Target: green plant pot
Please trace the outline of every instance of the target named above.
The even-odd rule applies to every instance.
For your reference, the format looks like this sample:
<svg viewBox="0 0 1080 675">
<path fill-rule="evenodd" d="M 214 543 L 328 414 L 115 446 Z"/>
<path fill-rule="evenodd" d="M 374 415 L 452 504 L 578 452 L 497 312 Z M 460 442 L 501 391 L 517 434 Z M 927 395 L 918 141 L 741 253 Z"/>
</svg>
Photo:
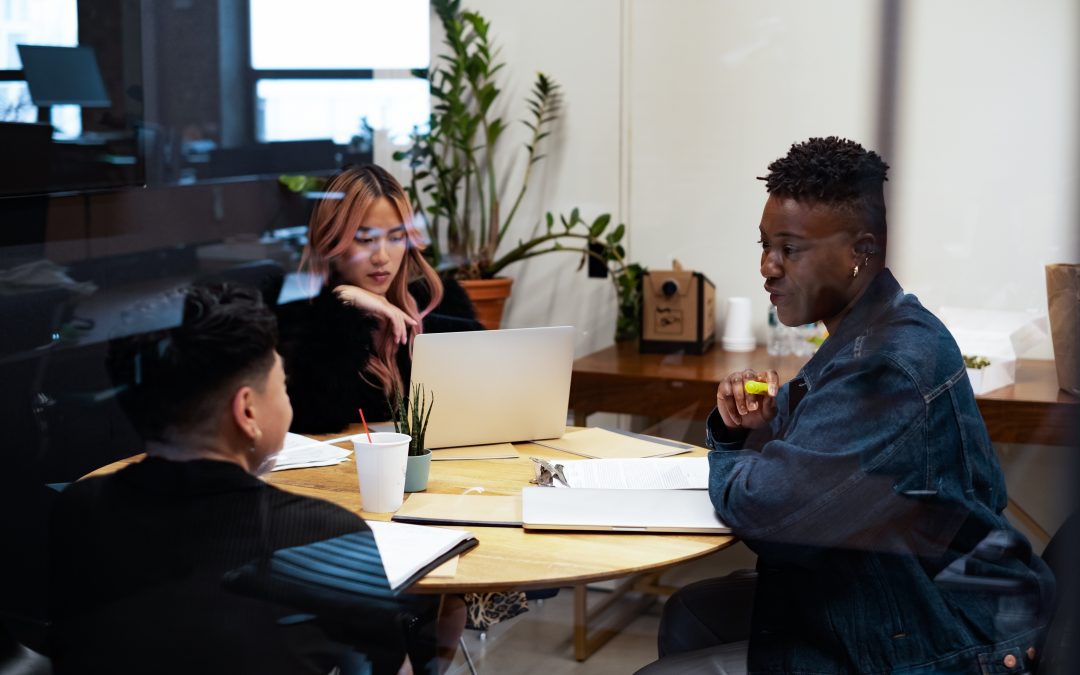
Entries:
<svg viewBox="0 0 1080 675">
<path fill-rule="evenodd" d="M 407 465 L 404 492 L 417 492 L 426 490 L 428 483 L 431 459 L 431 450 L 425 449 L 424 454 L 415 456 L 410 454 L 407 458 Z"/>
</svg>

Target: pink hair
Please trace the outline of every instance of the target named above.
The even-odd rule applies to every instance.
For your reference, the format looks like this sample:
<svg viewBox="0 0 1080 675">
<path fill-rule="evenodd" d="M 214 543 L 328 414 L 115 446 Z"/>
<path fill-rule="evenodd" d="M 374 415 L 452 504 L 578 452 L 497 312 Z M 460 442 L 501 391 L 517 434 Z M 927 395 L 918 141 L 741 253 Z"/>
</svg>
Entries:
<svg viewBox="0 0 1080 675">
<path fill-rule="evenodd" d="M 407 195 L 399 182 L 390 174 L 376 165 L 348 166 L 330 180 L 325 188 L 326 194 L 314 208 L 309 224 L 308 239 L 301 261 L 301 269 L 319 274 L 325 283 L 330 281 L 333 260 L 347 254 L 357 232 L 361 228 L 370 209 L 379 199 L 387 199 L 396 210 L 406 228 L 408 244 L 401 266 L 386 293 L 387 300 L 418 322 L 416 327 L 408 327 L 408 349 L 411 356 L 414 337 L 422 331 L 422 319 L 438 306 L 443 296 L 443 285 L 437 273 L 422 255 L 423 245 L 413 224 L 413 215 Z M 378 333 L 374 351 L 364 370 L 379 382 L 379 386 L 389 398 L 396 391 L 405 391 L 396 360 L 399 345 L 394 339 L 393 332 L 385 329 Z M 422 311 L 418 309 L 416 301 L 408 290 L 409 282 L 421 277 L 430 290 L 430 301 Z"/>
</svg>

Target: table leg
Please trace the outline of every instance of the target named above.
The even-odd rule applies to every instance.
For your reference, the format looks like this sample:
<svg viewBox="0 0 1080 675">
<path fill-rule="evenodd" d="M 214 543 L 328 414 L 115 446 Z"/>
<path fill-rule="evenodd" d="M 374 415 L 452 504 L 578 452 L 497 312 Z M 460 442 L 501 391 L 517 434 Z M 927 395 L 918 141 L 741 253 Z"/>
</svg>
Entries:
<svg viewBox="0 0 1080 675">
<path fill-rule="evenodd" d="M 585 660 L 605 644 L 654 603 L 658 594 L 666 594 L 673 590 L 668 587 L 658 586 L 657 582 L 662 572 L 653 572 L 635 575 L 625 579 L 603 600 L 590 610 L 587 600 L 587 587 L 584 583 L 574 586 L 574 647 L 575 659 L 580 662 Z M 607 613 L 628 591 L 637 591 L 645 593 L 644 597 L 612 614 L 613 618 L 605 627 L 595 630 L 590 634 L 588 625 Z"/>
<path fill-rule="evenodd" d="M 1007 508 L 1014 516 L 1019 521 L 1031 532 L 1041 540 L 1044 544 L 1049 542 L 1051 538 L 1050 533 L 1040 526 L 1036 520 L 1022 508 L 1022 507 L 1010 497 L 1007 500 Z"/>
<path fill-rule="evenodd" d="M 573 411 L 573 422 L 574 426 L 581 427 L 587 427 L 588 412 L 583 410 L 575 409 Z"/>
</svg>

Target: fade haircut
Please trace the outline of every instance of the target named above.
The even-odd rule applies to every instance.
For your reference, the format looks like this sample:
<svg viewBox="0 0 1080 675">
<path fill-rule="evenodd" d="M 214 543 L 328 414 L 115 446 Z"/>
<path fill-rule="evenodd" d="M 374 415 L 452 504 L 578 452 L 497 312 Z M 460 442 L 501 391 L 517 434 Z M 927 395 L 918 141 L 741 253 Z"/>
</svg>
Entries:
<svg viewBox="0 0 1080 675">
<path fill-rule="evenodd" d="M 765 181 L 767 191 L 771 194 L 803 201 L 850 209 L 861 216 L 864 227 L 875 233 L 886 234 L 886 224 L 883 185 L 887 178 L 888 166 L 878 154 L 851 140 L 832 136 L 825 138 L 812 138 L 802 143 L 792 145 L 787 155 L 772 162 L 768 167 L 768 176 L 758 178 Z"/>
<path fill-rule="evenodd" d="M 230 284 L 212 284 L 188 288 L 185 292 L 182 323 L 176 328 L 115 340 L 110 345 L 107 365 L 114 385 L 119 388 L 119 404 L 144 440 L 170 441 L 217 419 L 220 409 L 237 388 L 245 383 L 260 388 L 273 365 L 277 336 L 277 320 L 256 289 Z"/>
</svg>

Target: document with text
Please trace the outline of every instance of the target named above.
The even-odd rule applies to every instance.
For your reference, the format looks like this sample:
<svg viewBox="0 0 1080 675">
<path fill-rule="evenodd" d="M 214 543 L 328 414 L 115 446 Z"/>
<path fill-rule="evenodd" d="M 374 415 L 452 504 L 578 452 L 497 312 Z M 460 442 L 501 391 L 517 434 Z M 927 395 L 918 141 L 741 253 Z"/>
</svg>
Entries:
<svg viewBox="0 0 1080 675">
<path fill-rule="evenodd" d="M 579 460 L 563 462 L 563 473 L 570 488 L 640 489 L 707 489 L 709 468 L 707 456 L 684 458 L 648 458 Z M 553 484 L 557 487 L 568 487 L 556 480 Z"/>
</svg>

